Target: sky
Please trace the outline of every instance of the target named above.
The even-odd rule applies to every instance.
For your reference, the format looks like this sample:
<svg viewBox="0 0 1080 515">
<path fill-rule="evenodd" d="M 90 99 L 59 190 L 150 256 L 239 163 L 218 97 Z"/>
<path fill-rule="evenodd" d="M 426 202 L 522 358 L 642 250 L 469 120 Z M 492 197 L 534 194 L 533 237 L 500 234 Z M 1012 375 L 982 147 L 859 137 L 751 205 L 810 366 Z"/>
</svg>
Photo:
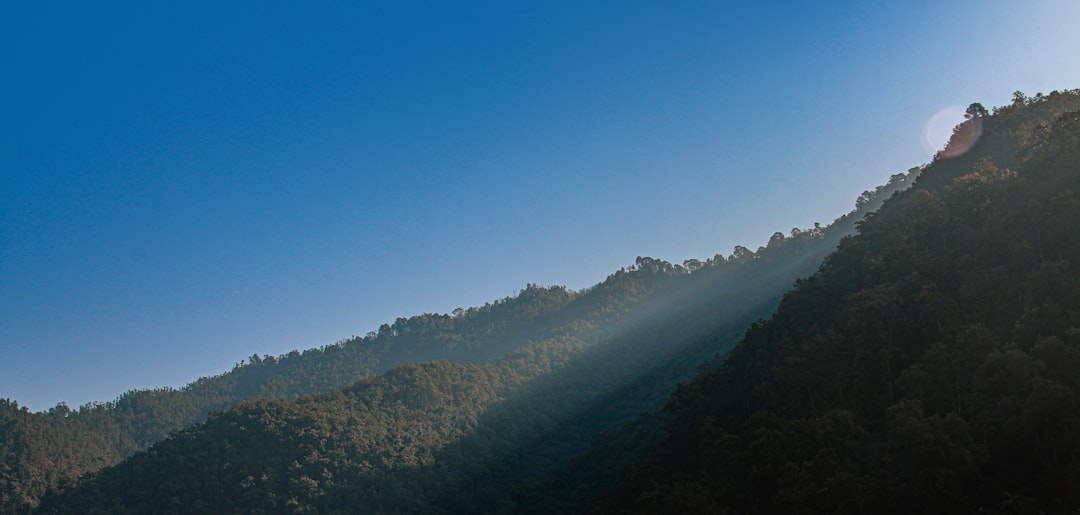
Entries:
<svg viewBox="0 0 1080 515">
<path fill-rule="evenodd" d="M 334 343 L 398 318 L 427 312 L 444 313 L 510 296 L 530 283 L 585 289 L 643 255 L 675 262 L 762 245 L 772 233 L 829 222 L 852 208 L 859 193 L 930 159 L 941 139 L 967 104 L 1005 105 L 1017 89 L 1029 94 L 1080 87 L 1080 1 L 915 1 L 907 2 L 485 2 L 20 2 L 4 6 L 0 33 L 0 395 L 36 410 L 114 399 L 128 389 L 181 385 L 223 372 L 253 353 L 276 355 Z"/>
</svg>

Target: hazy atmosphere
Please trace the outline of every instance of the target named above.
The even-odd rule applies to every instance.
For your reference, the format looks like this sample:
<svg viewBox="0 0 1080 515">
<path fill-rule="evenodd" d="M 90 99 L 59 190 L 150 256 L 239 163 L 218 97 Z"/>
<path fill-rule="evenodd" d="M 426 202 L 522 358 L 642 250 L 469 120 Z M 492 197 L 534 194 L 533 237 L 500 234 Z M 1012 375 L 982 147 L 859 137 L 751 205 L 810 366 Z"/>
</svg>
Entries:
<svg viewBox="0 0 1080 515">
<path fill-rule="evenodd" d="M 605 3 L 547 2 L 526 8 L 501 2 L 332 4 L 317 7 L 277 1 L 231 7 L 213 3 L 170 5 L 8 5 L 0 29 L 5 64 L 0 99 L 0 395 L 36 410 L 110 399 L 131 388 L 179 385 L 224 371 L 252 353 L 280 354 L 366 333 L 398 317 L 479 305 L 513 294 L 530 283 L 585 289 L 642 255 L 678 262 L 763 244 L 776 231 L 827 223 L 851 209 L 858 194 L 931 159 L 970 102 L 1004 106 L 1018 89 L 1030 94 L 1080 86 L 1080 2 L 972 2 L 756 2 Z"/>
</svg>

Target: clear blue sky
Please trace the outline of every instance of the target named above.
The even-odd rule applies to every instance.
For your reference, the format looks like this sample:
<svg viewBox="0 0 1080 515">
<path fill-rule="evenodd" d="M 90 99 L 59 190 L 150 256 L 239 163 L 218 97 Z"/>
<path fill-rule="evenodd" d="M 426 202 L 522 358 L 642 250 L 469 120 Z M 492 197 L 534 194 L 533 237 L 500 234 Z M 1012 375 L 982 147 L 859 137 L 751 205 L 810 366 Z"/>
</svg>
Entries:
<svg viewBox="0 0 1080 515">
<path fill-rule="evenodd" d="M 328 344 L 402 316 L 454 310 L 510 295 L 530 282 L 583 289 L 642 254 L 677 262 L 764 243 L 772 232 L 829 222 L 852 207 L 857 194 L 930 159 L 921 133 L 937 112 L 978 101 L 990 106 L 1008 103 L 1012 92 L 1080 88 L 1080 2 L 956 1 L 952 2 L 537 2 L 531 8 L 516 2 L 250 2 L 238 8 L 219 2 L 149 3 L 21 2 L 5 6 L 0 27 L 0 394 L 37 409 L 114 398 L 126 389 L 182 384 L 221 372 L 252 353 L 276 354 Z"/>
</svg>

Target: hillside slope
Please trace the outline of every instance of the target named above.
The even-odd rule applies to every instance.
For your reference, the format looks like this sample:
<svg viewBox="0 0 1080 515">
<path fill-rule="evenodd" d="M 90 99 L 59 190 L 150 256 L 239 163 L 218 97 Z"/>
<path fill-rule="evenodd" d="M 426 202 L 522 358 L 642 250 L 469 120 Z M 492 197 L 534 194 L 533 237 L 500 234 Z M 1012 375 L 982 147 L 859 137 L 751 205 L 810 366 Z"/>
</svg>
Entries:
<svg viewBox="0 0 1080 515">
<path fill-rule="evenodd" d="M 773 318 L 753 326 L 720 367 L 678 388 L 665 409 L 666 426 L 659 449 L 621 484 L 619 492 L 604 505 L 604 511 L 671 513 L 1029 513 L 1070 511 L 1080 504 L 1076 486 L 1080 477 L 1080 220 L 1080 90 L 1029 99 L 1019 95 L 1015 104 L 990 113 L 975 111 L 968 125 L 980 124 L 984 137 L 961 157 L 938 156 L 909 191 L 897 195 L 859 225 L 859 235 L 844 240 L 819 271 L 786 295 Z M 1053 124 L 1033 123 L 1054 116 Z"/>
<path fill-rule="evenodd" d="M 427 405 L 400 404 L 409 419 L 426 427 L 423 439 L 363 441 L 323 465 L 331 486 L 310 475 L 321 487 L 297 493 L 295 506 L 325 511 L 347 506 L 379 509 L 397 505 L 421 507 L 426 511 L 493 511 L 518 509 L 517 489 L 582 451 L 599 431 L 612 429 L 638 413 L 659 408 L 672 388 L 736 339 L 750 322 L 768 314 L 796 278 L 810 274 L 863 214 L 875 208 L 890 194 L 909 185 L 917 173 L 895 175 L 888 185 L 866 194 L 858 209 L 828 227 L 775 235 L 768 245 L 755 252 L 738 246 L 729 259 L 719 255 L 705 262 L 691 260 L 679 266 L 646 257 L 538 318 L 520 338 L 534 343 L 524 347 L 494 338 L 467 357 L 473 361 L 504 353 L 540 353 L 522 371 L 506 367 L 511 357 L 480 363 L 478 377 L 502 386 L 469 385 L 483 390 L 491 403 L 470 411 L 453 404 L 435 409 Z M 315 424 L 311 427 L 292 429 L 338 435 L 363 429 L 396 433 L 387 418 L 374 412 L 340 421 L 336 393 L 283 402 L 244 404 L 165 441 L 116 468 L 82 479 L 78 487 L 47 501 L 41 509 L 53 513 L 90 505 L 111 512 L 154 505 L 155 500 L 177 498 L 182 505 L 230 510 L 281 509 L 292 497 L 280 498 L 280 481 L 301 481 L 296 469 L 281 466 L 304 462 L 287 433 L 268 432 L 284 439 L 260 446 L 271 454 L 259 463 L 222 451 L 209 454 L 202 450 L 239 413 L 253 414 L 245 426 Z M 184 476 L 182 470 L 209 470 L 225 466 L 255 478 L 278 478 L 262 485 L 258 502 L 246 505 L 238 482 L 203 484 L 211 475 Z M 450 379 L 437 373 L 431 381 L 412 386 L 439 397 Z M 357 457 L 398 452 L 426 457 L 419 461 L 365 460 Z M 275 410 L 304 411 L 305 417 L 275 422 Z M 316 448 L 321 457 L 340 447 L 335 435 Z M 348 491 L 360 483 L 379 495 L 362 496 Z M 551 353 L 573 355 L 553 367 Z M 389 388 L 377 377 L 371 389 Z M 121 488 L 140 483 L 145 488 Z"/>
<path fill-rule="evenodd" d="M 206 419 L 208 413 L 247 400 L 284 398 L 293 399 L 302 395 L 339 388 L 410 361 L 449 359 L 463 362 L 489 360 L 526 343 L 531 338 L 551 336 L 571 316 L 567 311 L 553 317 L 574 299 L 574 294 L 561 287 L 543 288 L 529 284 L 519 295 L 449 315 L 426 314 L 397 320 L 364 337 L 352 337 L 335 344 L 276 357 L 254 355 L 224 374 L 200 379 L 180 389 L 132 390 L 112 402 L 88 404 L 74 410 L 61 403 L 45 412 L 32 413 L 12 400 L 0 399 L 0 511 L 7 512 L 18 506 L 32 505 L 49 488 L 75 480 L 78 476 L 113 464 L 183 428 Z"/>
</svg>

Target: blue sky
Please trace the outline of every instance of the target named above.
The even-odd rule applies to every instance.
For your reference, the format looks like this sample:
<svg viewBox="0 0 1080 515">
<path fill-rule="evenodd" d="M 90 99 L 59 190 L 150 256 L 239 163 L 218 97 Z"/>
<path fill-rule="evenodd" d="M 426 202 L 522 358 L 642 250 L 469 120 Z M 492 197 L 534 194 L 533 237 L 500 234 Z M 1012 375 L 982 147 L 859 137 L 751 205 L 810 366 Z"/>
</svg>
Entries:
<svg viewBox="0 0 1080 515">
<path fill-rule="evenodd" d="M 771 233 L 828 222 L 851 208 L 858 193 L 930 159 L 922 134 L 936 113 L 977 101 L 989 106 L 1007 104 L 1016 89 L 1031 93 L 1080 87 L 1080 3 L 1066 1 L 847 2 L 540 2 L 530 6 L 504 2 L 327 2 L 253 2 L 240 6 L 190 2 L 167 6 L 25 2 L 5 7 L 0 23 L 0 352 L 0 394 L 40 411 L 62 400 L 72 405 L 112 399 L 127 389 L 182 384 L 221 372 L 252 353 L 275 354 L 328 344 L 403 316 L 465 307 L 504 297 L 532 282 L 584 289 L 643 254 L 676 262 L 763 244 Z"/>
</svg>

